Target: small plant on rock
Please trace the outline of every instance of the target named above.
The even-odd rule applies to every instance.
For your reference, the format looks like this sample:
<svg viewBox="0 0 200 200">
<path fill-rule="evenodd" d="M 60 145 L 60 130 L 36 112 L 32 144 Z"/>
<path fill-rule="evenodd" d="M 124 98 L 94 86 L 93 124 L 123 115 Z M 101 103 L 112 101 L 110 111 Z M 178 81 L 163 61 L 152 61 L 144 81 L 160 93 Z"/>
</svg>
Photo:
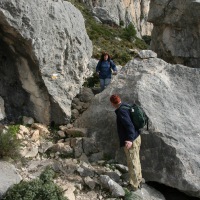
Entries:
<svg viewBox="0 0 200 200">
<path fill-rule="evenodd" d="M 19 130 L 19 125 L 11 125 L 13 126 L 9 126 L 8 129 L 1 130 L 0 135 L 0 158 L 7 157 L 16 158 L 20 156 L 20 152 L 19 154 L 21 144 L 21 140 L 17 139 L 17 133 Z"/>
<path fill-rule="evenodd" d="M 136 30 L 133 24 L 131 22 L 124 30 L 123 35 L 122 36 L 127 40 L 131 42 L 136 36 Z"/>
</svg>

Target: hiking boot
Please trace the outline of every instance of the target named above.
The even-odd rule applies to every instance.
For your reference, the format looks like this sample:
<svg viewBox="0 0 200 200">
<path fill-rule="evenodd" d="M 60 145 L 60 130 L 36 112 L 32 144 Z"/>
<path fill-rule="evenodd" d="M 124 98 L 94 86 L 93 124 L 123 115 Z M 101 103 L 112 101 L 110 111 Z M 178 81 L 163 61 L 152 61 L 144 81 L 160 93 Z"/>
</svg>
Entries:
<svg viewBox="0 0 200 200">
<path fill-rule="evenodd" d="M 129 185 L 128 184 L 126 188 L 131 192 L 134 192 L 138 190 L 139 188 L 138 186 L 137 188 L 130 184 Z"/>
<path fill-rule="evenodd" d="M 138 187 L 140 190 L 142 187 L 145 183 L 145 179 L 143 177 Z"/>
</svg>

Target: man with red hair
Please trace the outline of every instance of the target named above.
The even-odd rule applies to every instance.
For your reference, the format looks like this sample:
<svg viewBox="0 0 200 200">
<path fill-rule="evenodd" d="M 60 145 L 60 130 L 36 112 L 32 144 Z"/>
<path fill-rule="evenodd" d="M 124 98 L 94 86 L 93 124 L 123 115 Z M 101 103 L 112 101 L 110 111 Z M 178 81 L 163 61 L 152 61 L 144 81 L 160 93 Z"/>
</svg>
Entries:
<svg viewBox="0 0 200 200">
<path fill-rule="evenodd" d="M 141 167 L 140 161 L 139 154 L 141 143 L 141 138 L 138 130 L 136 130 L 131 119 L 130 110 L 122 108 L 124 107 L 122 106 L 128 106 L 128 104 L 124 103 L 121 102 L 121 98 L 117 95 L 115 94 L 110 97 L 110 101 L 113 107 L 117 109 L 115 111 L 117 118 L 117 129 L 120 143 L 120 147 L 124 147 L 125 155 L 126 153 L 127 163 L 128 167 L 130 176 L 130 183 L 132 186 L 132 188 L 135 192 L 140 186 L 140 184 L 142 180 Z"/>
</svg>

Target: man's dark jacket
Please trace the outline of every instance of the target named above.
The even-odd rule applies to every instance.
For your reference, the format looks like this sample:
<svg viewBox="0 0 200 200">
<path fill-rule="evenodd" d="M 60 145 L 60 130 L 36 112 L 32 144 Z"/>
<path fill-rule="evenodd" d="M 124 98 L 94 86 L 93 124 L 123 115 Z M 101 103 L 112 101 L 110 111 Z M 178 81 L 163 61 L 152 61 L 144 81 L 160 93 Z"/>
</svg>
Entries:
<svg viewBox="0 0 200 200">
<path fill-rule="evenodd" d="M 131 120 L 130 111 L 131 110 L 123 108 L 123 106 L 128 106 L 128 104 L 124 103 L 122 103 L 119 108 L 115 110 L 115 112 L 117 116 L 117 129 L 120 142 L 120 147 L 126 146 L 125 145 L 125 141 L 130 141 L 132 142 L 138 137 L 139 133 L 135 128 Z"/>
</svg>

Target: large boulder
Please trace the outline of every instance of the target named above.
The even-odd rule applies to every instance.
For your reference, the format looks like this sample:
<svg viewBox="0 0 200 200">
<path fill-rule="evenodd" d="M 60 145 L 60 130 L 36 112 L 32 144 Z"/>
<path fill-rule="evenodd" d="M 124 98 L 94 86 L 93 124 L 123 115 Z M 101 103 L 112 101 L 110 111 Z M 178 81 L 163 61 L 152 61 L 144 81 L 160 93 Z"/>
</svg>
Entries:
<svg viewBox="0 0 200 200">
<path fill-rule="evenodd" d="M 86 77 L 90 76 L 91 72 L 87 66 L 92 53 L 92 44 L 88 37 L 85 29 L 85 25 L 83 17 L 79 10 L 75 8 L 72 4 L 66 1 L 59 0 L 55 1 L 51 0 L 45 0 L 41 1 L 35 0 L 28 1 L 22 0 L 5 0 L 0 3 L 0 95 L 4 98 L 7 117 L 11 120 L 15 119 L 19 116 L 29 116 L 34 117 L 37 121 L 48 124 L 52 121 L 59 123 L 66 123 L 69 119 L 71 115 L 71 101 L 78 93 Z"/>
<path fill-rule="evenodd" d="M 117 0 L 113 1 L 99 0 L 82 0 L 82 2 L 87 4 L 93 11 L 94 15 L 99 18 L 102 22 L 111 24 L 115 24 L 119 25 L 123 23 L 127 26 L 130 22 L 133 23 L 138 33 L 138 36 L 145 35 L 151 35 L 151 33 L 153 26 L 151 23 L 147 22 L 147 16 L 148 16 L 150 0 Z"/>
<path fill-rule="evenodd" d="M 160 59 L 155 58 L 155 54 L 148 51 L 146 56 L 144 51 L 141 55 L 146 59 L 138 58 L 129 62 L 118 74 L 115 80 L 101 93 L 95 96 L 95 98 L 87 111 L 76 121 L 76 125 L 85 127 L 89 129 L 89 136 L 96 140 L 99 144 L 102 151 L 107 155 L 115 157 L 115 153 L 118 148 L 118 140 L 114 110 L 111 106 L 109 99 L 110 95 L 116 93 L 120 95 L 123 101 L 131 103 L 134 101 L 142 106 L 149 118 L 150 122 L 150 127 L 149 131 L 143 131 L 142 138 L 141 158 L 143 177 L 148 181 L 156 181 L 178 189 L 184 192 L 194 196 L 200 197 L 200 169 L 200 159 L 199 155 L 200 149 L 199 141 L 200 137 L 200 123 L 198 123 L 200 107 L 200 70 L 191 68 L 180 65 L 171 65 Z M 151 56 L 148 60 L 147 55 Z"/>
<path fill-rule="evenodd" d="M 151 49 L 157 53 L 159 57 L 170 63 L 177 63 L 192 67 L 200 67 L 200 28 L 199 30 L 200 22 L 200 1 L 196 0 L 155 0 L 150 2 L 150 9 L 148 19 L 148 21 L 154 24 L 152 35 Z"/>
</svg>

